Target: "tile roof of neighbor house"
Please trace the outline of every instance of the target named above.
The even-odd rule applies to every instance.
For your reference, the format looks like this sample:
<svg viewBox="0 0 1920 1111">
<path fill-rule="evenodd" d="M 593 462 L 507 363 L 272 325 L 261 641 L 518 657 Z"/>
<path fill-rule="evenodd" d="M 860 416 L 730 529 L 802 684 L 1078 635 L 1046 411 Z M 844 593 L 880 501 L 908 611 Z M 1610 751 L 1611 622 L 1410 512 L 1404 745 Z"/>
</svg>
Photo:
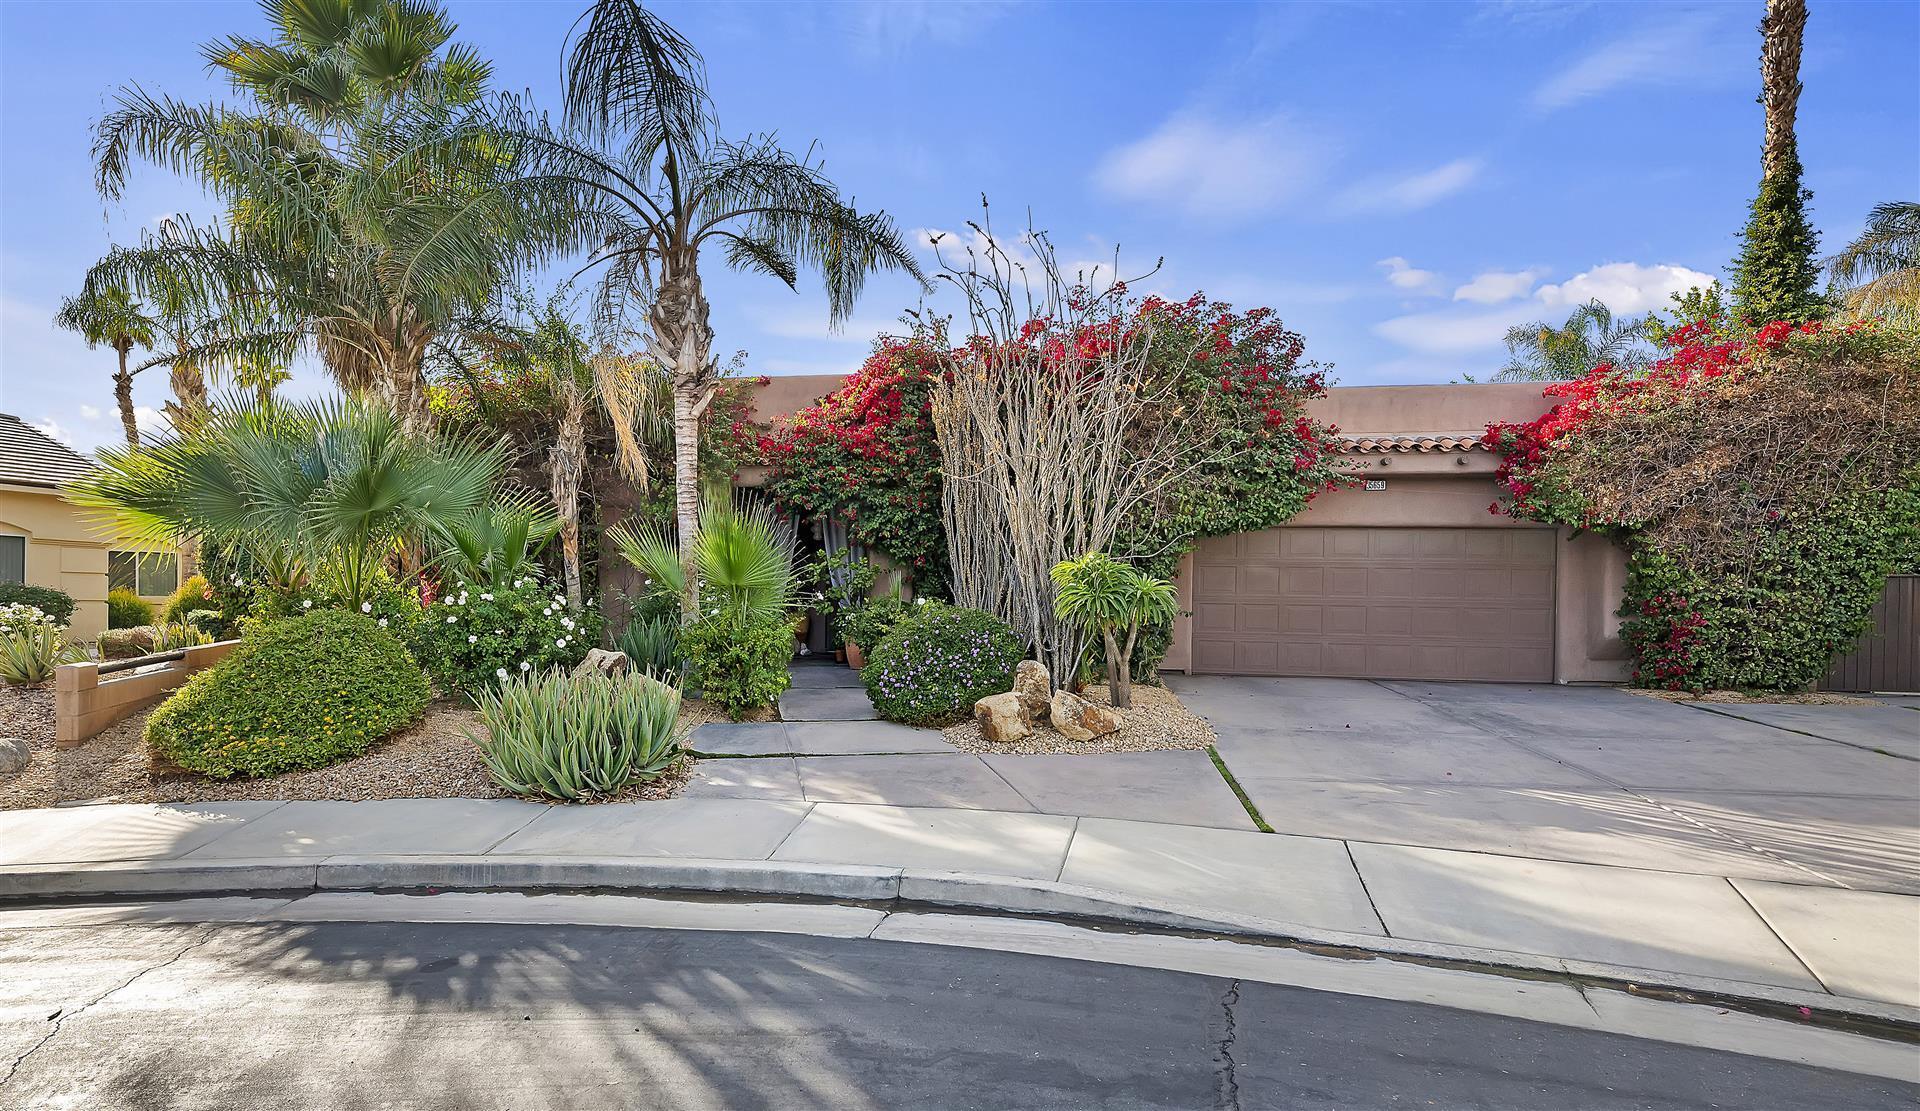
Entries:
<svg viewBox="0 0 1920 1111">
<path fill-rule="evenodd" d="M 13 415 L 0 413 L 0 484 L 56 488 L 91 471 L 94 465 L 91 460 Z"/>
<path fill-rule="evenodd" d="M 1480 450 L 1490 450 L 1479 435 L 1470 433 L 1450 434 L 1409 434 L 1339 435 L 1343 452 L 1352 454 L 1411 453 L 1435 453 Z"/>
</svg>

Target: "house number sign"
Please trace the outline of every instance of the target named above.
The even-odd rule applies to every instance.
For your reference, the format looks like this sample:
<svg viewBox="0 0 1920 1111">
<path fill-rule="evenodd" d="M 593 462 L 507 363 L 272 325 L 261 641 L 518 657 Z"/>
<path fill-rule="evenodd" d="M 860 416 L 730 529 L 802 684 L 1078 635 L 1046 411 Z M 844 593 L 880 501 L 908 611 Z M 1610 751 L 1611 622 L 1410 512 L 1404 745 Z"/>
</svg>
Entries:
<svg viewBox="0 0 1920 1111">
<path fill-rule="evenodd" d="M 1384 491 L 1387 487 L 1387 481 L 1383 479 L 1369 479 L 1364 481 L 1364 489 L 1369 492 L 1378 491 Z"/>
</svg>

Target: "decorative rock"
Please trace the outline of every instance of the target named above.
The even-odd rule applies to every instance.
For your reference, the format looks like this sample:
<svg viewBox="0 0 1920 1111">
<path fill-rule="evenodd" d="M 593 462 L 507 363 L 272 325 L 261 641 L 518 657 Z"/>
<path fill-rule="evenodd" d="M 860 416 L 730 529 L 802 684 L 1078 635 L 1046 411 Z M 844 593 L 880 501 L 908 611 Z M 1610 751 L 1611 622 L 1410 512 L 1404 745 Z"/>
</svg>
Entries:
<svg viewBox="0 0 1920 1111">
<path fill-rule="evenodd" d="M 30 760 L 30 752 L 25 741 L 17 738 L 0 738 L 0 774 L 16 774 L 25 770 Z"/>
<path fill-rule="evenodd" d="M 1003 743 L 1021 740 L 1031 735 L 1032 730 L 1020 696 L 1016 693 L 1011 692 L 986 696 L 974 704 L 974 715 L 981 728 L 983 737 L 988 742 Z"/>
<path fill-rule="evenodd" d="M 1118 731 L 1122 720 L 1116 712 L 1072 693 L 1062 688 L 1054 693 L 1050 705 L 1051 720 L 1055 729 L 1070 740 L 1084 741 Z"/>
<path fill-rule="evenodd" d="M 1049 673 L 1044 665 L 1034 660 L 1022 660 L 1016 668 L 1013 693 L 1018 697 L 1028 722 L 1044 721 L 1049 713 L 1052 687 Z"/>
<path fill-rule="evenodd" d="M 629 657 L 623 652 L 596 648 L 591 650 L 574 670 L 575 675 L 596 671 L 611 676 L 618 676 L 626 673 L 630 668 Z"/>
</svg>

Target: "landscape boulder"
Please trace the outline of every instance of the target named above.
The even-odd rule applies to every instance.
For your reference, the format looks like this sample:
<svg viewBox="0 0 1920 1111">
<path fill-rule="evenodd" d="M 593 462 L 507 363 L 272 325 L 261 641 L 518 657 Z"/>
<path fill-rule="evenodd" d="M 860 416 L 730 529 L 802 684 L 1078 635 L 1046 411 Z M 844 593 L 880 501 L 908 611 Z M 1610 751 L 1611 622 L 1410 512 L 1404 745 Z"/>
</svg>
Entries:
<svg viewBox="0 0 1920 1111">
<path fill-rule="evenodd" d="M 1121 720 L 1119 713 L 1063 689 L 1055 691 L 1050 703 L 1050 713 L 1053 727 L 1069 740 L 1086 741 L 1115 732 L 1120 728 Z"/>
<path fill-rule="evenodd" d="M 974 703 L 974 715 L 982 731 L 983 738 L 990 743 L 1006 743 L 1021 740 L 1031 735 L 1032 729 L 1019 693 L 1010 692 L 986 696 Z"/>
<path fill-rule="evenodd" d="M 574 669 L 574 674 L 579 675 L 597 671 L 606 675 L 614 677 L 627 673 L 630 668 L 630 659 L 624 652 L 593 648 Z"/>
<path fill-rule="evenodd" d="M 1034 660 L 1023 660 L 1017 665 L 1012 693 L 1017 696 L 1028 722 L 1044 721 L 1049 713 L 1052 693 L 1052 686 L 1049 673 L 1043 664 Z"/>
<path fill-rule="evenodd" d="M 0 774 L 12 775 L 22 772 L 26 769 L 30 760 L 30 752 L 25 741 L 19 738 L 0 738 Z"/>
</svg>

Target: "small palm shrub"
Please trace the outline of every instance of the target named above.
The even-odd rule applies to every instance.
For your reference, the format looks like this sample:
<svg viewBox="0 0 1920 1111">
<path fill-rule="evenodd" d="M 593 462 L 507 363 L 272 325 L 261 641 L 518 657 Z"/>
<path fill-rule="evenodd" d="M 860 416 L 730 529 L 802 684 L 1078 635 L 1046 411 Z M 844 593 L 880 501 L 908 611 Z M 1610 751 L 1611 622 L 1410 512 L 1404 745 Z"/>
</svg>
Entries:
<svg viewBox="0 0 1920 1111">
<path fill-rule="evenodd" d="M 55 669 L 62 664 L 76 662 L 86 658 L 85 650 L 66 642 L 60 630 L 49 624 L 28 624 L 0 637 L 0 679 L 14 685 L 37 685 L 52 679 Z"/>
<path fill-rule="evenodd" d="M 0 584 L 0 614 L 15 605 L 25 605 L 37 609 L 47 616 L 56 627 L 63 627 L 70 622 L 76 604 L 72 596 L 63 591 L 48 587 L 9 582 Z"/>
<path fill-rule="evenodd" d="M 760 614 L 739 608 L 722 607 L 681 631 L 680 644 L 687 661 L 689 683 L 699 688 L 702 698 L 722 708 L 737 721 L 753 710 L 773 705 L 787 688 L 794 641 L 790 619 L 784 613 Z"/>
<path fill-rule="evenodd" d="M 155 616 L 154 607 L 129 589 L 121 588 L 110 591 L 107 598 L 107 627 L 116 629 L 137 627 L 152 624 Z"/>
<path fill-rule="evenodd" d="M 512 676 L 497 685 L 481 688 L 476 698 L 488 736 L 469 736 L 480 749 L 493 779 L 512 794 L 570 801 L 614 795 L 629 786 L 658 779 L 683 753 L 677 723 L 680 695 L 676 688 L 644 675 L 609 676 L 592 671 L 576 675 L 555 670 Z"/>
<path fill-rule="evenodd" d="M 398 639 L 364 615 L 326 610 L 262 625 L 219 664 L 194 676 L 149 717 L 144 738 L 154 753 L 173 764 L 214 778 L 255 777 L 324 766 L 358 755 L 422 715 L 431 693 L 422 671 Z"/>
<path fill-rule="evenodd" d="M 670 681 L 680 674 L 681 664 L 680 624 L 674 616 L 645 617 L 636 615 L 629 622 L 616 641 L 618 649 L 627 655 L 634 669 Z"/>
<path fill-rule="evenodd" d="M 868 651 L 868 663 L 860 674 L 871 700 L 883 718 L 913 725 L 941 725 L 962 719 L 980 698 L 1010 690 L 1016 666 L 1025 654 L 1020 640 L 1004 622 L 982 611 L 930 603 L 891 631 Z"/>
<path fill-rule="evenodd" d="M 599 642 L 600 620 L 597 612 L 570 609 L 562 595 L 549 589 L 539 577 L 530 574 L 493 587 L 454 583 L 447 585 L 447 593 L 427 609 L 413 641 L 420 660 L 444 691 L 472 695 L 505 679 L 555 667 L 572 668 Z"/>
</svg>

